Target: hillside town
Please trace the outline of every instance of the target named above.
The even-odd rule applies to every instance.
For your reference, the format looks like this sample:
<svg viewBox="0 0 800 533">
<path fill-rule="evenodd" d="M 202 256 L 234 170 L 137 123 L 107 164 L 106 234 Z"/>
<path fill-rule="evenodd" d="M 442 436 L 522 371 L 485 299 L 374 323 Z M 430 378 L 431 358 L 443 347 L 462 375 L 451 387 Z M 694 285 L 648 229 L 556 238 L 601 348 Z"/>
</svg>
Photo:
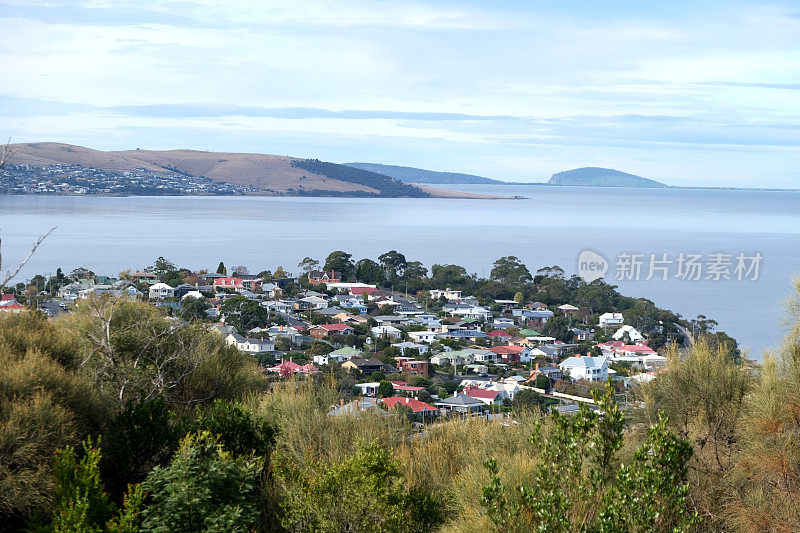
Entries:
<svg viewBox="0 0 800 533">
<path fill-rule="evenodd" d="M 216 271 L 180 269 L 162 257 L 151 267 L 106 277 L 80 268 L 68 275 L 38 276 L 3 293 L 0 313 L 16 313 L 32 307 L 52 318 L 67 313 L 83 300 L 100 297 L 141 299 L 157 307 L 175 322 L 201 322 L 227 342 L 258 361 L 260 371 L 275 381 L 297 378 L 314 380 L 329 374 L 336 378 L 341 395 L 340 404 L 331 406 L 330 415 L 352 414 L 365 409 L 399 410 L 418 423 L 456 416 L 506 416 L 517 407 L 534 405 L 567 413 L 576 412 L 579 404 L 594 405 L 593 393 L 610 383 L 624 407 L 630 388 L 653 379 L 666 364 L 665 348 L 692 342 L 686 328 L 674 323 L 675 334 L 665 336 L 665 323 L 631 313 L 597 301 L 594 313 L 587 309 L 585 298 L 562 304 L 548 296 L 550 303 L 527 298 L 519 291 L 510 299 L 479 297 L 448 286 L 401 292 L 384 283 L 368 283 L 334 268 L 322 269 L 315 260 L 307 260 L 300 275 L 291 275 L 282 268 L 251 275 L 242 265 L 229 270 L 221 262 Z M 416 267 L 395 251 L 380 256 L 387 272 L 380 272 L 381 279 L 397 275 L 392 259 L 409 269 Z M 564 278 L 556 266 L 537 278 L 542 287 Z M 519 268 L 515 258 L 501 258 L 494 266 Z M 345 252 L 333 252 L 325 265 L 336 264 Z M 710 329 L 714 321 L 690 324 Z"/>
<path fill-rule="evenodd" d="M 137 195 L 239 195 L 257 190 L 253 188 L 240 187 L 221 181 L 166 169 L 162 172 L 152 172 L 141 169 L 133 171 L 117 171 L 105 170 L 73 164 L 56 164 L 41 166 L 25 164 L 7 164 L 0 169 L 0 194 L 73 195 L 99 195 L 114 196 Z"/>
</svg>

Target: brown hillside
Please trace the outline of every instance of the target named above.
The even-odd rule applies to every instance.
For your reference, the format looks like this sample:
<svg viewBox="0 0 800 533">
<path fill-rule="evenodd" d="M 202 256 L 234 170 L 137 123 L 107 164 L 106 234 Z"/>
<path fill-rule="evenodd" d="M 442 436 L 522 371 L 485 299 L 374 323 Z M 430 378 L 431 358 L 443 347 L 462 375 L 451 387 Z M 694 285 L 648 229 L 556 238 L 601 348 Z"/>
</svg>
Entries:
<svg viewBox="0 0 800 533">
<path fill-rule="evenodd" d="M 362 185 L 329 178 L 291 165 L 298 158 L 261 154 L 208 152 L 189 150 L 173 150 L 161 151 L 149 150 L 101 151 L 74 145 L 44 142 L 12 145 L 13 155 L 11 163 L 16 164 L 29 164 L 39 166 L 54 164 L 72 164 L 112 171 L 126 171 L 141 169 L 157 172 L 164 171 L 180 171 L 242 186 L 251 186 L 282 193 L 291 188 L 296 189 L 348 192 L 360 191 L 378 193 L 377 189 Z"/>
</svg>

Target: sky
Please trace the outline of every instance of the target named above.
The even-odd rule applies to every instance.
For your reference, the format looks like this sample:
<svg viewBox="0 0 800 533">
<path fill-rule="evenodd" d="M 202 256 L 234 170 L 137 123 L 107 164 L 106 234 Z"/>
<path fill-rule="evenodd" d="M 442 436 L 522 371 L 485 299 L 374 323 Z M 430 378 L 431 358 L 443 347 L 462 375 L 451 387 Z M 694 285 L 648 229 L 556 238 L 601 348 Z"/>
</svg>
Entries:
<svg viewBox="0 0 800 533">
<path fill-rule="evenodd" d="M 512 181 L 544 181 L 557 172 L 585 165 L 615 168 L 674 185 L 703 186 L 800 187 L 800 5 L 795 2 L 691 1 L 649 2 L 545 1 L 274 1 L 208 0 L 115 2 L 99 0 L 73 2 L 0 0 L 0 134 L 14 142 L 58 141 L 107 150 L 192 148 L 201 150 L 269 153 L 342 162 L 362 161 L 468 173 Z"/>
</svg>

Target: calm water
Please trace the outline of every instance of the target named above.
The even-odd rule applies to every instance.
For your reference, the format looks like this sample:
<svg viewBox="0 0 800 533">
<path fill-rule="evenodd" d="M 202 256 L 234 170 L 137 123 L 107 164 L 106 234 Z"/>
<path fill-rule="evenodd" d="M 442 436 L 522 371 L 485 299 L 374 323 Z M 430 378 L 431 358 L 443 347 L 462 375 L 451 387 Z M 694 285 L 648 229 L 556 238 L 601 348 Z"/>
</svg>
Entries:
<svg viewBox="0 0 800 533">
<path fill-rule="evenodd" d="M 533 270 L 558 263 L 569 273 L 576 273 L 578 253 L 587 248 L 603 254 L 612 266 L 606 278 L 613 278 L 617 254 L 624 252 L 647 254 L 710 253 L 763 254 L 758 281 L 663 280 L 617 281 L 625 295 L 644 296 L 689 318 L 701 313 L 718 320 L 721 328 L 751 349 L 751 355 L 760 358 L 760 351 L 777 343 L 783 334 L 781 302 L 788 294 L 791 277 L 800 274 L 800 192 L 564 188 L 484 185 L 458 187 L 462 190 L 529 197 L 523 200 L 295 198 L 142 197 L 120 198 L 0 196 L 0 223 L 6 267 L 25 254 L 36 237 L 54 225 L 58 228 L 29 263 L 22 277 L 85 266 L 99 273 L 116 273 L 123 269 L 145 267 L 161 254 L 185 267 L 214 269 L 221 259 L 229 266 L 244 264 L 253 272 L 282 265 L 291 271 L 304 255 L 322 259 L 332 250 L 343 249 L 358 257 L 374 257 L 393 248 L 429 266 L 434 263 L 457 263 L 480 275 L 487 275 L 495 258 L 516 254 Z"/>
</svg>

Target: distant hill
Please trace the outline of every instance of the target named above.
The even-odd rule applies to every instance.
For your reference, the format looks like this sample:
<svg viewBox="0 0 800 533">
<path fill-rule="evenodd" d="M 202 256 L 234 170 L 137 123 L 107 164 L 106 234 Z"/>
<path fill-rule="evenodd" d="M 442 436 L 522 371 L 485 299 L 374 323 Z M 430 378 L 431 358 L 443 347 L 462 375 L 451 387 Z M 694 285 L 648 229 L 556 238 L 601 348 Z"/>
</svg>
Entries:
<svg viewBox="0 0 800 533">
<path fill-rule="evenodd" d="M 44 142 L 12 145 L 12 164 L 38 166 L 65 164 L 118 172 L 139 170 L 180 173 L 209 178 L 238 186 L 255 188 L 262 194 L 323 196 L 428 197 L 432 194 L 382 174 L 331 163 L 293 157 L 251 153 L 229 153 L 188 150 L 168 150 L 164 151 L 146 150 L 102 151 L 68 144 Z"/>
<path fill-rule="evenodd" d="M 408 183 L 443 184 L 503 184 L 504 182 L 497 180 L 479 176 L 461 173 L 443 172 L 427 170 L 411 167 L 370 163 L 357 163 L 346 163 L 345 165 L 351 167 L 377 173 L 383 174 L 392 178 Z"/>
<path fill-rule="evenodd" d="M 584 186 L 607 187 L 627 187 L 654 188 L 669 187 L 662 183 L 649 179 L 616 170 L 596 167 L 584 167 L 554 174 L 547 183 L 551 185 Z"/>
</svg>

